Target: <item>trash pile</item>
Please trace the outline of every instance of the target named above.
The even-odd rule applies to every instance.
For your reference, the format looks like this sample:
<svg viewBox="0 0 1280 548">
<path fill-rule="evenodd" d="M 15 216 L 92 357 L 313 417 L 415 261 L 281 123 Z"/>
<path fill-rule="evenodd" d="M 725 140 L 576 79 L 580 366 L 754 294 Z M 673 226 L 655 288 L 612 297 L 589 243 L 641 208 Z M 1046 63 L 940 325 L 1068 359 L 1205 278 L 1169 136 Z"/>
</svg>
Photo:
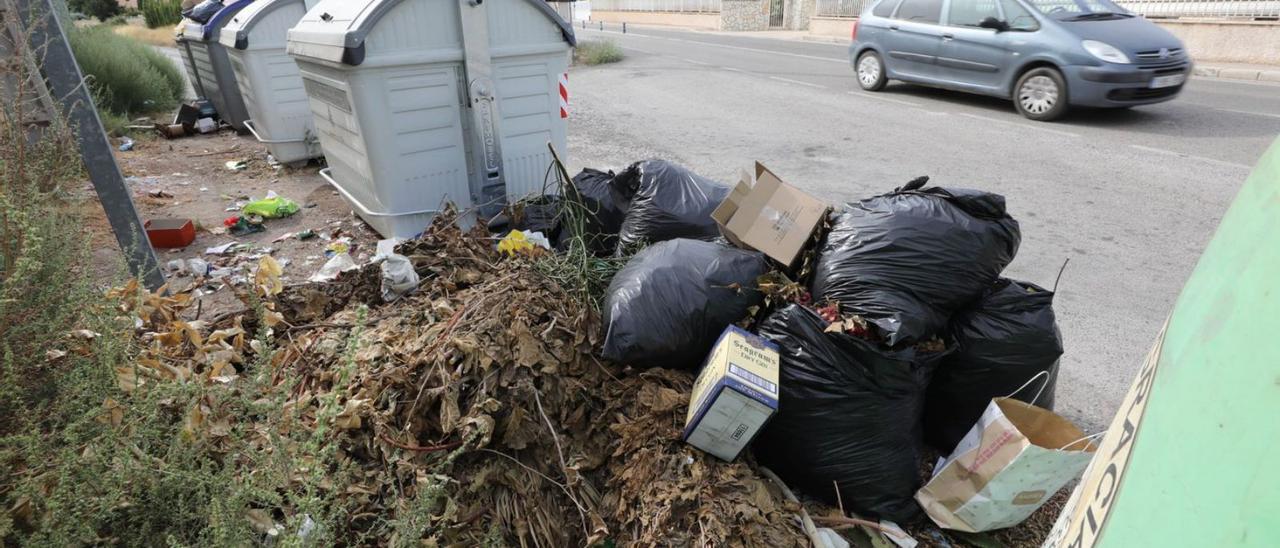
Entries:
<svg viewBox="0 0 1280 548">
<path fill-rule="evenodd" d="M 381 244 L 374 262 L 340 269 L 320 281 L 284 287 L 276 261 L 264 255 L 243 298 L 248 310 L 202 323 L 179 319 L 189 299 L 171 298 L 139 328 L 151 344 L 136 368 L 121 372 L 121 386 L 178 378 L 232 385 L 261 361 L 261 341 L 246 342 L 247 334 L 266 329 L 280 347 L 268 356 L 272 389 L 287 399 L 292 428 L 317 433 L 338 447 L 359 484 L 325 494 L 360 515 L 393 519 L 424 492 L 435 498 L 420 539 L 434 544 L 477 545 L 499 536 L 507 545 L 562 546 L 594 544 L 792 546 L 828 544 L 832 530 L 815 529 L 805 508 L 830 508 L 824 522 L 842 526 L 863 517 L 879 531 L 919 518 L 922 503 L 940 526 L 972 531 L 1012 525 L 1043 504 L 1071 474 L 1045 472 L 1039 502 L 1018 498 L 1020 518 L 992 498 L 1001 519 L 961 526 L 939 518 L 938 506 L 960 520 L 955 498 L 985 496 L 932 481 L 923 493 L 919 468 L 925 439 L 949 457 L 938 468 L 946 481 L 984 444 L 983 429 L 1003 425 L 1010 438 L 1036 446 L 1023 401 L 1048 406 L 1062 346 L 1052 314 L 1052 291 L 998 277 L 1018 249 L 1019 229 L 996 194 L 927 187 L 923 180 L 855 204 L 828 218 L 825 204 L 784 183 L 760 164 L 735 187 L 715 183 L 668 162 L 649 159 L 617 172 L 585 170 L 560 195 L 509 206 L 503 217 L 464 233 L 447 211 L 417 239 Z M 547 259 L 584 250 L 627 260 L 602 295 L 601 306 L 547 274 Z M 1064 446 L 1021 451 L 1010 463 L 1038 466 L 1068 452 L 1078 464 L 1093 446 L 1081 438 Z M 344 534 L 388 544 L 371 520 L 356 520 Z M 203 416 L 191 436 L 209 440 L 231 417 Z M 296 524 L 295 508 L 264 508 L 258 518 Z M 266 448 L 282 423 L 252 426 Z M 1054 440 L 1078 433 L 1058 416 L 1059 421 Z M 587 212 L 586 218 L 566 223 L 574 206 Z"/>
</svg>

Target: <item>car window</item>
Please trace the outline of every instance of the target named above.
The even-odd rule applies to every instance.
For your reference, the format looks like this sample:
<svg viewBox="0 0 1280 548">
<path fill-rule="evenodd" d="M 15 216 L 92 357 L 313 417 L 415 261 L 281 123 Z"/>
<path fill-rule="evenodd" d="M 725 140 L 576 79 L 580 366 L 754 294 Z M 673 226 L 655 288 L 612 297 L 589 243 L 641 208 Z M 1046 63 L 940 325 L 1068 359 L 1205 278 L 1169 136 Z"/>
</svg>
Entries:
<svg viewBox="0 0 1280 548">
<path fill-rule="evenodd" d="M 1067 20 L 1077 18 L 1081 15 L 1101 15 L 1110 14 L 1120 16 L 1128 16 L 1127 11 L 1108 0 L 1028 0 L 1029 4 L 1039 11 L 1054 18 Z"/>
<path fill-rule="evenodd" d="M 980 22 L 989 17 L 999 19 L 1000 15 L 997 6 L 997 0 L 951 0 L 948 15 L 948 24 L 954 26 L 978 27 Z"/>
<path fill-rule="evenodd" d="M 883 0 L 874 7 L 872 11 L 872 15 L 886 18 L 890 17 L 901 0 Z"/>
<path fill-rule="evenodd" d="M 1005 19 L 1011 31 L 1034 31 L 1039 29 L 1039 24 L 1029 11 L 1015 0 L 1000 0 Z"/>
<path fill-rule="evenodd" d="M 901 5 L 896 14 L 896 18 L 914 22 L 927 23 L 937 23 L 940 19 L 941 7 L 944 0 L 903 0 Z"/>
</svg>

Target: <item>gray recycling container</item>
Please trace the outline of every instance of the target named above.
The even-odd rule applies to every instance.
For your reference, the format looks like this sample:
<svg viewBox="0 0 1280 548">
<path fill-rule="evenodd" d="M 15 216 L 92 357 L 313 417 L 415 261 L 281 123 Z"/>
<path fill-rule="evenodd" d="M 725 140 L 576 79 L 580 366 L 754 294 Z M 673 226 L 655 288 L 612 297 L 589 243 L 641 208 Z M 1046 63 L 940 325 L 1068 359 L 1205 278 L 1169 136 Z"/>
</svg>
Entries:
<svg viewBox="0 0 1280 548">
<path fill-rule="evenodd" d="M 286 52 L 286 38 L 288 30 L 301 19 L 307 10 L 307 5 L 317 3 L 300 0 L 257 0 L 230 18 L 220 32 L 219 42 L 226 49 L 240 93 L 250 118 L 243 123 L 250 133 L 267 147 L 276 160 L 283 163 L 299 163 L 322 155 L 303 82 L 296 63 Z"/>
<path fill-rule="evenodd" d="M 203 24 L 184 18 L 175 38 L 176 44 L 196 94 L 212 102 L 220 117 L 241 133 L 247 130 L 244 122 L 250 118 L 243 100 L 225 47 L 219 42 L 220 32 L 236 13 L 251 4 L 253 0 L 239 0 L 227 5 Z"/>
<path fill-rule="evenodd" d="M 562 107 L 562 92 L 575 39 L 572 28 L 541 0 L 487 0 L 476 4 L 459 0 L 322 0 L 289 31 L 288 50 L 299 66 L 328 168 L 321 173 L 368 223 L 385 237 L 409 237 L 420 233 L 449 201 L 463 211 L 489 216 L 504 203 L 542 191 L 551 158 L 548 142 L 564 156 L 568 113 Z M 474 221 L 474 215 L 463 215 L 462 224 Z"/>
</svg>

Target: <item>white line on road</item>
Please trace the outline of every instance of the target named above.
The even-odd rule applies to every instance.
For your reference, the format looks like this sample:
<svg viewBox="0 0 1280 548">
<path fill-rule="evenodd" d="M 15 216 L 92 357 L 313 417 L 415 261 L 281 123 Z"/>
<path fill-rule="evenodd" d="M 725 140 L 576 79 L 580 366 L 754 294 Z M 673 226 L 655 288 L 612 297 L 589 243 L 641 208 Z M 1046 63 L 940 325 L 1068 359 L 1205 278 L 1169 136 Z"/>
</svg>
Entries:
<svg viewBox="0 0 1280 548">
<path fill-rule="evenodd" d="M 898 104 L 920 108 L 923 108 L 922 104 L 914 102 L 875 95 L 870 93 L 854 91 L 847 92 L 851 95 L 888 102 Z"/>
<path fill-rule="evenodd" d="M 637 48 L 630 46 L 624 45 L 623 48 L 626 49 L 641 53 L 653 55 L 658 55 L 658 53 L 653 51 Z"/>
<path fill-rule="evenodd" d="M 1200 156 L 1181 153 L 1173 151 L 1157 148 L 1131 144 L 1130 147 L 1148 152 L 1169 156 L 1196 160 L 1217 165 L 1247 170 L 1251 170 L 1252 166 Z"/>
<path fill-rule="evenodd" d="M 818 84 L 774 76 L 768 76 L 768 78 L 777 81 L 789 83 L 799 85 L 822 89 L 826 89 L 826 86 Z"/>
<path fill-rule="evenodd" d="M 1062 136 L 1076 138 L 1081 136 L 1075 133 L 1034 125 L 1027 123 L 1015 122 L 1004 120 L 968 113 L 957 113 L 957 114 L 971 118 L 983 120 L 996 123 L 1008 125 L 1055 134 Z"/>
<path fill-rule="evenodd" d="M 1275 114 L 1259 112 L 1213 107 L 1216 110 L 1220 111 L 1240 114 L 1251 115 L 1275 118 L 1280 119 L 1280 114 Z"/>
<path fill-rule="evenodd" d="M 711 65 L 711 63 L 708 63 L 691 59 L 686 58 L 682 58 L 683 61 L 694 64 L 703 65 Z"/>
<path fill-rule="evenodd" d="M 747 71 L 733 67 L 725 66 L 721 66 L 720 69 L 733 72 L 743 73 L 747 73 Z"/>
</svg>

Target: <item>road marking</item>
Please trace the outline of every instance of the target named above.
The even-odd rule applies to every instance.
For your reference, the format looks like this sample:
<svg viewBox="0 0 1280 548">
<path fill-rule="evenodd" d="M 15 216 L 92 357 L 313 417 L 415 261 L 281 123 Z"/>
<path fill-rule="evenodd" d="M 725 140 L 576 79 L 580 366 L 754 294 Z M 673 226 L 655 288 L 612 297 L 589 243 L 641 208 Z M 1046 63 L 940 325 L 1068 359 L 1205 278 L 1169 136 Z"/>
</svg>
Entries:
<svg viewBox="0 0 1280 548">
<path fill-rule="evenodd" d="M 1033 125 L 1029 123 L 1015 122 L 968 113 L 956 113 L 962 116 L 1002 124 L 1051 133 L 1062 136 L 1076 138 L 1081 136 L 1075 133 Z"/>
<path fill-rule="evenodd" d="M 653 55 L 660 55 L 656 52 L 652 51 L 625 45 L 622 48 L 627 49 L 641 53 Z"/>
<path fill-rule="evenodd" d="M 711 63 L 708 63 L 691 59 L 685 58 L 682 59 L 682 60 L 689 63 L 701 65 L 711 65 Z"/>
<path fill-rule="evenodd" d="M 721 66 L 720 69 L 733 72 L 743 73 L 747 73 L 747 71 L 740 69 L 732 67 L 725 66 Z"/>
<path fill-rule="evenodd" d="M 768 76 L 768 78 L 777 81 L 789 83 L 799 85 L 822 89 L 826 89 L 826 86 L 821 85 L 797 80 L 774 76 Z"/>
<path fill-rule="evenodd" d="M 848 94 L 856 96 L 888 102 L 898 104 L 920 108 L 924 108 L 922 104 L 914 102 L 876 95 L 871 93 L 854 91 L 848 91 Z"/>
<path fill-rule="evenodd" d="M 1253 166 L 1226 161 L 1195 155 L 1181 153 L 1164 149 L 1131 144 L 1130 147 L 1144 151 L 1178 158 L 1191 159 L 1222 166 L 1248 170 L 1252 170 Z"/>
<path fill-rule="evenodd" d="M 1240 114 L 1260 116 L 1280 119 L 1280 114 L 1275 114 L 1259 112 L 1213 107 L 1216 110 L 1220 111 Z"/>
<path fill-rule="evenodd" d="M 844 64 L 850 64 L 849 60 L 841 58 L 834 58 L 792 53 L 765 49 L 736 46 L 705 41 L 693 40 L 635 33 L 628 33 L 622 36 L 630 36 L 686 43 L 693 43 L 701 45 L 746 51 L 778 55 L 799 58 Z M 597 30 L 594 32 L 601 32 Z"/>
</svg>

